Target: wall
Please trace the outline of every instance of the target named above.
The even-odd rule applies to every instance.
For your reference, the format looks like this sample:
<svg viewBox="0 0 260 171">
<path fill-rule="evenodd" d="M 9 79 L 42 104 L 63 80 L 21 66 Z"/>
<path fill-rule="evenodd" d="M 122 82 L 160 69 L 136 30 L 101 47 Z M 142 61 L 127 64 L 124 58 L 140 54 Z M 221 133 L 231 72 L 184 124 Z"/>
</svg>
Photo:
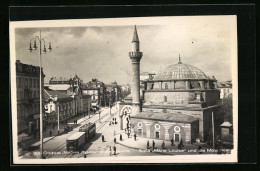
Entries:
<svg viewBox="0 0 260 171">
<path fill-rule="evenodd" d="M 144 96 L 145 104 L 158 105 L 183 105 L 188 104 L 189 94 L 189 92 L 145 92 Z M 165 102 L 164 96 L 168 97 L 167 98 L 167 102 Z"/>
<path fill-rule="evenodd" d="M 134 132 L 137 134 L 138 128 L 142 128 L 137 125 L 139 124 L 137 123 L 141 122 L 143 131 L 146 133 L 142 135 L 145 137 L 146 137 L 155 139 L 155 131 L 157 131 L 155 127 L 156 123 L 160 125 L 160 129 L 157 130 L 160 132 L 160 135 L 159 139 L 164 140 L 171 140 L 171 138 L 174 138 L 174 133 L 179 133 L 180 135 L 180 141 L 181 139 L 185 142 L 190 143 L 195 138 L 191 139 L 191 137 L 195 137 L 197 135 L 192 135 L 191 130 L 191 124 L 187 123 L 179 123 L 169 122 L 159 121 L 155 121 L 144 119 L 131 118 L 131 126 Z M 174 128 L 175 126 L 179 126 L 180 128 L 180 132 L 175 132 Z M 193 131 L 198 133 L 198 127 L 192 127 L 197 130 Z"/>
</svg>

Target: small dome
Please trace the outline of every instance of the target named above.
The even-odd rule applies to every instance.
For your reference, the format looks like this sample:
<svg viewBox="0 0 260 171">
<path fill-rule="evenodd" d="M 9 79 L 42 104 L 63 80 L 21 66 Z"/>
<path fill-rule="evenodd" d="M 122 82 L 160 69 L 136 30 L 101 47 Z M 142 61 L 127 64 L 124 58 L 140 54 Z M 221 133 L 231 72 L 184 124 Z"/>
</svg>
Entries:
<svg viewBox="0 0 260 171">
<path fill-rule="evenodd" d="M 170 65 L 161 70 L 160 72 L 156 74 L 153 80 L 176 80 L 189 79 L 193 80 L 204 79 L 209 79 L 209 77 L 202 71 L 196 67 L 188 64 L 184 64 L 180 62 L 177 64 Z"/>
</svg>

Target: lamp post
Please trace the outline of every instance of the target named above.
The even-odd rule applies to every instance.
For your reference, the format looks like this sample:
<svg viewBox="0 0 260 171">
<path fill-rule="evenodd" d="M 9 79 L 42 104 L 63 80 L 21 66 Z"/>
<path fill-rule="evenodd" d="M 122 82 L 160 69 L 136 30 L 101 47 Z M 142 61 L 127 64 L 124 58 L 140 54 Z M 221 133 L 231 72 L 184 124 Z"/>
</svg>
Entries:
<svg viewBox="0 0 260 171">
<path fill-rule="evenodd" d="M 43 52 L 46 53 L 47 51 L 45 46 L 45 42 L 44 38 L 41 37 L 41 31 L 40 29 L 40 33 L 39 37 L 37 36 L 36 36 L 30 40 L 30 45 L 29 49 L 31 53 L 33 49 L 31 45 L 32 40 L 34 40 L 34 47 L 33 45 L 34 50 L 37 50 L 36 40 L 40 41 L 39 42 L 40 49 L 39 50 L 39 57 L 40 73 L 40 154 L 41 158 L 44 158 L 43 153 L 43 123 L 42 106 L 42 61 L 41 57 L 42 51 L 42 42 L 44 43 Z M 51 46 L 51 42 L 49 42 L 49 51 L 51 51 L 52 50 Z"/>
</svg>

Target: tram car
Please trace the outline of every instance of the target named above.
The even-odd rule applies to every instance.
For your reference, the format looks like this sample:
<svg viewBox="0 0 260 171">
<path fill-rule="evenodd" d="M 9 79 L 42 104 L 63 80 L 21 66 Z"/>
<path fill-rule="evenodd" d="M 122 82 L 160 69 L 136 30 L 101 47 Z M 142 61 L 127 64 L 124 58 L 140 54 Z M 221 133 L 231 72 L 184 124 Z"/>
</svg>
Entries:
<svg viewBox="0 0 260 171">
<path fill-rule="evenodd" d="M 70 150 L 74 151 L 78 151 L 86 142 L 86 136 L 84 132 L 75 132 L 74 134 L 67 138 L 66 143 L 67 151 L 71 151 Z"/>
<path fill-rule="evenodd" d="M 86 136 L 86 141 L 95 136 L 96 132 L 96 124 L 94 123 L 88 123 L 84 125 L 79 128 L 79 132 L 85 132 Z"/>
<path fill-rule="evenodd" d="M 91 138 L 95 136 L 96 132 L 96 124 L 94 123 L 89 123 L 80 127 L 78 132 L 76 132 L 66 139 L 66 143 L 67 151 L 73 150 L 71 151 L 76 151 L 80 150 L 81 147 Z"/>
</svg>

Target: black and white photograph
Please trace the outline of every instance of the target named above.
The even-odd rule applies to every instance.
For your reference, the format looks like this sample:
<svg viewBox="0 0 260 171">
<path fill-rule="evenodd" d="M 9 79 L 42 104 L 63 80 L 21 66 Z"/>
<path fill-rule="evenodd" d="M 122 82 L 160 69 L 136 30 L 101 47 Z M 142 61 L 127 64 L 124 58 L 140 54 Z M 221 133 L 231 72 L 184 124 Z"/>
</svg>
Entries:
<svg viewBox="0 0 260 171">
<path fill-rule="evenodd" d="M 176 16 L 82 19 L 22 21 L 10 22 L 10 61 L 12 109 L 12 153 L 14 164 L 53 164 L 98 163 L 200 163 L 237 162 L 238 122 L 238 86 L 237 51 L 237 15 L 202 15 L 200 16 Z"/>
</svg>

